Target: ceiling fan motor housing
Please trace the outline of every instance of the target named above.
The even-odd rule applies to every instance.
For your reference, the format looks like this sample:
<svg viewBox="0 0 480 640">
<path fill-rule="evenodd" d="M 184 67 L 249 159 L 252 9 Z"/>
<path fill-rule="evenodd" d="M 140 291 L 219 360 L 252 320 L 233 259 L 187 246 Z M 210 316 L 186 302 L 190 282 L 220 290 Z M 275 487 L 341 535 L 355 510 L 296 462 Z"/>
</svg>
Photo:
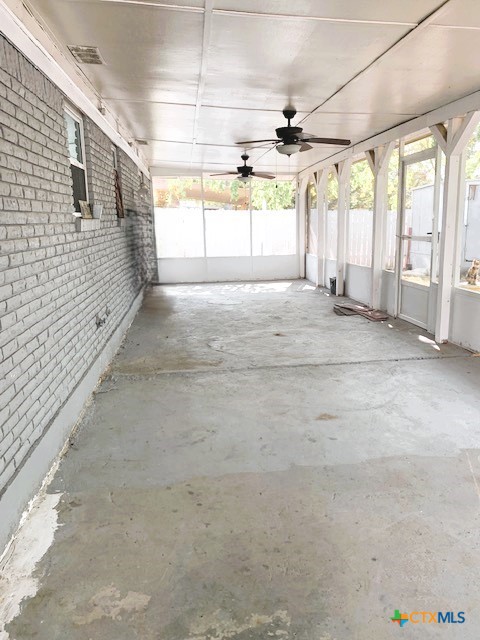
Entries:
<svg viewBox="0 0 480 640">
<path fill-rule="evenodd" d="M 299 127 L 281 127 L 276 129 L 276 133 L 279 139 L 283 140 L 287 144 L 296 143 L 298 140 L 298 136 L 302 133 L 303 129 Z"/>
<path fill-rule="evenodd" d="M 244 177 L 248 177 L 253 171 L 253 166 L 243 165 L 242 166 L 238 166 L 237 169 L 238 173 L 242 175 Z"/>
</svg>

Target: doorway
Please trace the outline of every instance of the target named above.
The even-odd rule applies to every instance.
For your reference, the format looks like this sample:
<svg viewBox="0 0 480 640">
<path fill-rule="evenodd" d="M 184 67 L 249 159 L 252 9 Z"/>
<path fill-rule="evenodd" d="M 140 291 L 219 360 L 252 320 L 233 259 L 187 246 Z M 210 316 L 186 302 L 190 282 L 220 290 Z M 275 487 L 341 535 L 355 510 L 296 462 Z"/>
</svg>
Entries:
<svg viewBox="0 0 480 640">
<path fill-rule="evenodd" d="M 440 222 L 439 217 L 441 197 L 440 151 L 436 146 L 402 158 L 400 168 L 400 213 L 397 230 L 396 299 L 396 315 L 434 334 L 435 327 L 438 273 L 438 254 Z"/>
</svg>

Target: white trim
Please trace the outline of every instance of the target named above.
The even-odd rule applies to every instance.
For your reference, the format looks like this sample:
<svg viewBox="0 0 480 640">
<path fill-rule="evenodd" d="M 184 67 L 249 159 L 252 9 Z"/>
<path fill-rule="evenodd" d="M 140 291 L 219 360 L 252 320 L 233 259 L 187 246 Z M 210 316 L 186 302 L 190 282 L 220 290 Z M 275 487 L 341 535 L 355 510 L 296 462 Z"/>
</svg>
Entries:
<svg viewBox="0 0 480 640">
<path fill-rule="evenodd" d="M 392 128 L 357 143 L 323 160 L 313 164 L 299 172 L 300 177 L 310 174 L 312 171 L 331 166 L 352 155 L 358 154 L 367 150 L 404 137 L 425 129 L 456 116 L 480 109 L 480 91 L 477 91 L 467 96 L 452 102 L 406 122 L 400 124 Z"/>
<path fill-rule="evenodd" d="M 427 324 L 413 318 L 407 315 L 398 313 L 398 318 L 400 319 L 409 322 L 409 323 L 421 328 L 425 330 L 427 330 Z"/>
<path fill-rule="evenodd" d="M 86 160 L 86 150 L 83 118 L 81 114 L 67 103 L 65 103 L 63 111 L 68 115 L 76 122 L 79 124 L 80 134 L 81 155 L 83 160 L 83 164 L 70 156 L 70 150 L 69 153 L 69 160 L 70 164 L 82 170 L 83 171 L 86 197 L 86 201 L 89 202 L 89 195 Z M 77 209 L 75 213 L 80 213 Z M 68 144 L 68 138 L 67 140 L 67 146 Z M 73 180 L 72 182 L 72 188 L 73 186 Z"/>
<path fill-rule="evenodd" d="M 407 280 L 409 279 L 400 278 L 401 282 L 401 286 L 404 286 L 417 289 L 426 292 L 430 289 L 431 284 L 435 284 L 430 281 L 430 285 L 424 285 L 414 282 Z"/>
<path fill-rule="evenodd" d="M 0 0 L 0 17 L 1 33 L 36 67 L 50 79 L 63 93 L 84 115 L 88 117 L 106 134 L 115 145 L 124 151 L 140 170 L 150 176 L 149 168 L 144 159 L 137 156 L 125 139 L 120 135 L 100 112 L 94 104 L 47 50 L 5 3 L 4 0 Z"/>
<path fill-rule="evenodd" d="M 409 154 L 403 154 L 400 159 L 406 166 L 427 160 L 431 159 L 435 159 L 437 154 L 437 144 L 429 148 L 416 152 Z M 430 186 L 429 184 L 424 186 Z"/>
<path fill-rule="evenodd" d="M 470 289 L 463 288 L 461 285 L 457 285 L 453 287 L 456 296 L 457 292 L 458 293 L 467 297 L 475 296 L 479 296 L 480 294 L 480 289 L 477 291 Z"/>
</svg>

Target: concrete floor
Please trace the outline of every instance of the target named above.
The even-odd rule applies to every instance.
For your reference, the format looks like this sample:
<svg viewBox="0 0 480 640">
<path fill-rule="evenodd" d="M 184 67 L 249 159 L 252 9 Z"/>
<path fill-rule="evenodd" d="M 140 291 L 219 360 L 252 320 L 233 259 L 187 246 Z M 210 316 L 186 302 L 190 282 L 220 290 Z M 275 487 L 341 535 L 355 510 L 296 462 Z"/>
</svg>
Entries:
<svg viewBox="0 0 480 640">
<path fill-rule="evenodd" d="M 21 613 L 5 627 L 11 640 L 266 640 L 362 640 L 398 638 L 439 638 L 438 624 L 407 625 L 401 630 L 389 620 L 395 611 L 465 611 L 466 623 L 446 625 L 449 638 L 478 639 L 480 566 L 479 491 L 480 395 L 478 391 L 480 360 L 458 347 L 432 344 L 424 332 L 399 320 L 377 324 L 359 317 L 337 317 L 332 310 L 332 298 L 301 280 L 288 283 L 165 286 L 152 289 L 47 492 L 56 503 L 59 525 L 53 543 L 35 568 L 36 594 L 23 602 Z"/>
</svg>

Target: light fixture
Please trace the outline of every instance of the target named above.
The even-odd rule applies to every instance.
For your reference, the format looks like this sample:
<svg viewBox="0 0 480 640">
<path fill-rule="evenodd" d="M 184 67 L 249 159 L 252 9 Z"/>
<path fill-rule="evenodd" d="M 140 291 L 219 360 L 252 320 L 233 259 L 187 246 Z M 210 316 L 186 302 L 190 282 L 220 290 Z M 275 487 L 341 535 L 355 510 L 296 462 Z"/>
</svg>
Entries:
<svg viewBox="0 0 480 640">
<path fill-rule="evenodd" d="M 281 144 L 276 147 L 278 152 L 282 154 L 290 156 L 291 155 L 300 151 L 301 147 L 301 144 L 295 143 L 291 143 L 293 144 Z"/>
<path fill-rule="evenodd" d="M 240 176 L 237 178 L 240 182 L 247 183 L 251 181 L 251 176 Z"/>
<path fill-rule="evenodd" d="M 138 190 L 137 190 L 135 195 L 143 202 L 146 202 L 148 198 L 150 192 L 148 187 L 145 182 L 143 171 L 141 174 L 141 183 Z"/>
</svg>

